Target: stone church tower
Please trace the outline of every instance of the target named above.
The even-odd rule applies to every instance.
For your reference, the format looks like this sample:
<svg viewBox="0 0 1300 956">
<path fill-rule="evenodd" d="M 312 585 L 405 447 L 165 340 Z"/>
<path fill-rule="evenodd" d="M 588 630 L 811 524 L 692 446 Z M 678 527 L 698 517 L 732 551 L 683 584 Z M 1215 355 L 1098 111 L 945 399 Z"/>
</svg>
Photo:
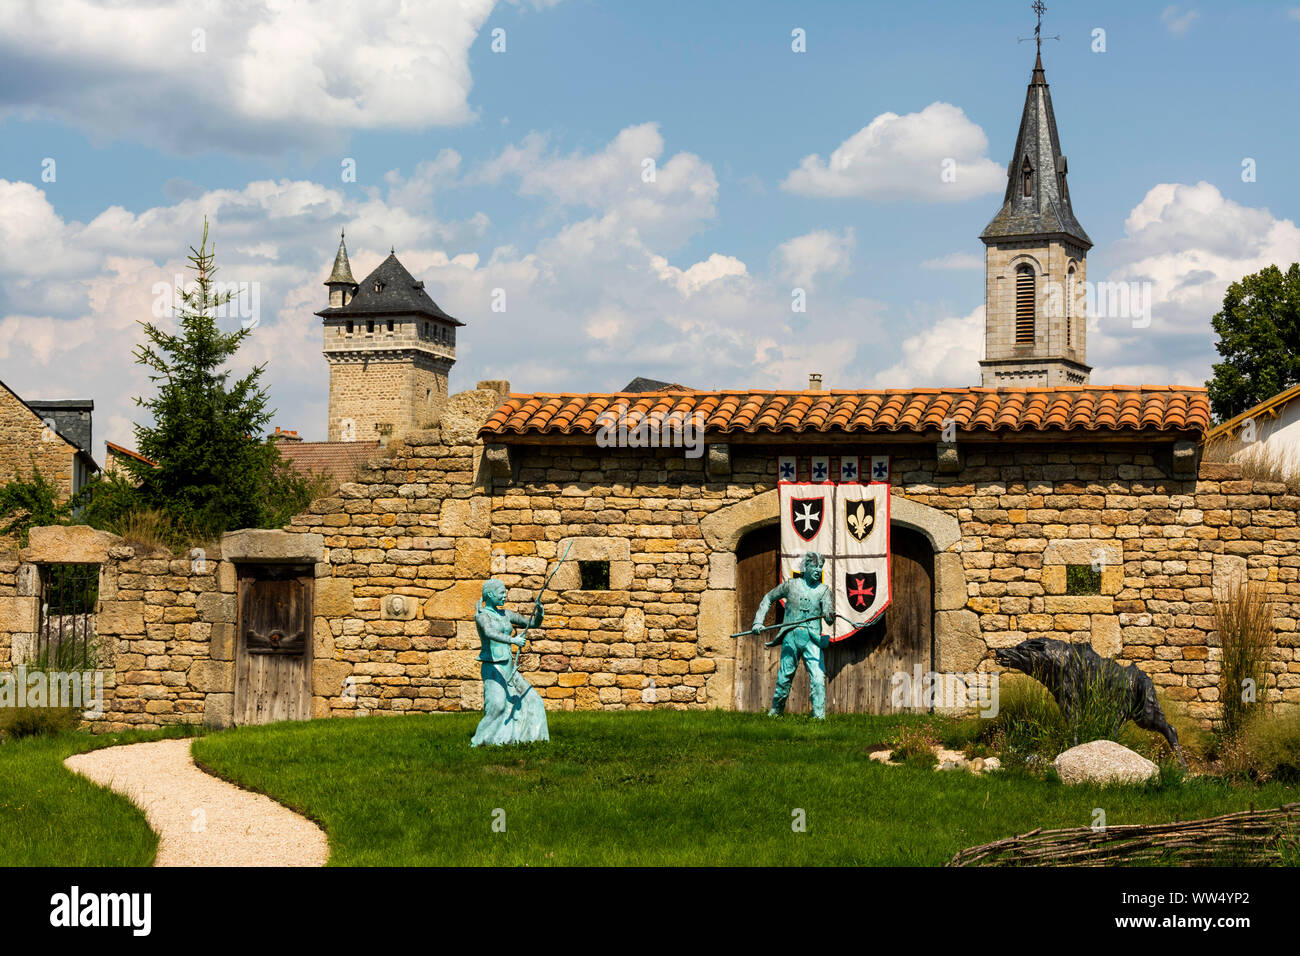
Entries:
<svg viewBox="0 0 1300 956">
<path fill-rule="evenodd" d="M 448 395 L 448 376 L 455 359 L 456 329 L 465 324 L 442 310 L 392 253 L 359 284 L 354 280 L 342 235 L 333 268 L 325 284 L 329 290 L 329 306 L 316 314 L 324 319 L 324 354 L 330 369 L 328 441 L 387 441 L 429 424 L 440 401 Z"/>
<path fill-rule="evenodd" d="M 1002 207 L 980 236 L 986 247 L 986 327 L 985 358 L 980 362 L 983 386 L 1047 386 L 1088 384 L 1091 370 L 1086 361 L 1086 319 L 1085 308 L 1086 254 L 1093 244 L 1073 214 L 1068 190 L 1066 157 L 1062 154 L 1050 94 L 1039 53 L 1033 70 L 1015 148 L 1008 166 L 1008 182 Z"/>
</svg>

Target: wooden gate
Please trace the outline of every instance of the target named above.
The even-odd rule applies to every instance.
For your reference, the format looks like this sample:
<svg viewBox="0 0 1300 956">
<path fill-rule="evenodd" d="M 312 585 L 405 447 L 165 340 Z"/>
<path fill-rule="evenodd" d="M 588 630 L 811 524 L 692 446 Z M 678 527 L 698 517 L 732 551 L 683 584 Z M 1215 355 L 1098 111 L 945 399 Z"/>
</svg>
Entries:
<svg viewBox="0 0 1300 956">
<path fill-rule="evenodd" d="M 825 653 L 828 712 L 892 713 L 895 709 L 891 704 L 892 675 L 901 670 L 910 674 L 919 663 L 923 672 L 932 669 L 933 585 L 933 554 L 928 541 L 922 534 L 895 525 L 891 527 L 891 583 L 893 600 L 880 622 L 843 641 L 831 644 Z M 749 626 L 764 594 L 777 584 L 780 530 L 777 524 L 748 533 L 737 546 L 737 605 L 739 613 L 736 630 Z M 735 679 L 737 710 L 760 711 L 769 708 L 776 681 L 780 647 L 764 648 L 771 634 L 738 638 Z M 808 677 L 802 664 L 795 675 L 786 711 L 805 714 L 810 711 Z M 765 624 L 781 620 L 779 607 L 772 607 Z"/>
<path fill-rule="evenodd" d="M 242 565 L 238 565 L 238 633 L 235 674 L 234 720 L 237 725 L 262 724 L 285 720 L 304 720 L 310 717 L 311 628 L 313 569 L 309 566 L 287 565 Z"/>
</svg>

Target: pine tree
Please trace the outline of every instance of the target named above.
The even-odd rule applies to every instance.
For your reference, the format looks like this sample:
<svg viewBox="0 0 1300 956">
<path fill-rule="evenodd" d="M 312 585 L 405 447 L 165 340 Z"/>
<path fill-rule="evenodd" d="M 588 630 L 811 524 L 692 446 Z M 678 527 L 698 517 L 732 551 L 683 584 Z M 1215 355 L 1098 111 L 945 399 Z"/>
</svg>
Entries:
<svg viewBox="0 0 1300 956">
<path fill-rule="evenodd" d="M 274 412 L 267 409 L 268 396 L 259 383 L 265 366 L 260 364 L 232 384 L 227 364 L 253 330 L 245 327 L 226 334 L 217 325 L 216 312 L 234 300 L 235 292 L 222 290 L 216 282 L 215 251 L 208 248 L 208 225 L 205 218 L 202 243 L 188 258 L 197 276 L 197 287 L 180 291 L 181 304 L 176 308 L 177 332 L 173 335 L 148 322 L 140 322 L 148 341 L 135 349 L 136 363 L 148 366 L 157 389 L 155 397 L 134 399 L 152 414 L 152 425 L 135 425 L 138 452 L 155 463 L 154 468 L 134 460 L 128 464 L 145 504 L 165 511 L 192 535 L 214 535 L 229 529 L 261 526 L 268 517 L 268 490 L 284 473 L 278 449 L 262 433 Z"/>
</svg>

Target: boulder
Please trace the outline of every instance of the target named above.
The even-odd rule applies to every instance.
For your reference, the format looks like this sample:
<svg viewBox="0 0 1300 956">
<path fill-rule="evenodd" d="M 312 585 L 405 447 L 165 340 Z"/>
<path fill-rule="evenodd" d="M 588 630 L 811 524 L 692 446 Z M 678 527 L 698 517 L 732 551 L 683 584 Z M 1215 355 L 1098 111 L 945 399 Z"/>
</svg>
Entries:
<svg viewBox="0 0 1300 956">
<path fill-rule="evenodd" d="M 1092 783 L 1100 784 L 1115 783 L 1142 783 L 1159 774 L 1159 769 L 1156 764 L 1118 743 L 1108 740 L 1097 740 L 1074 747 L 1061 753 L 1053 763 L 1062 781 L 1067 784 Z"/>
</svg>

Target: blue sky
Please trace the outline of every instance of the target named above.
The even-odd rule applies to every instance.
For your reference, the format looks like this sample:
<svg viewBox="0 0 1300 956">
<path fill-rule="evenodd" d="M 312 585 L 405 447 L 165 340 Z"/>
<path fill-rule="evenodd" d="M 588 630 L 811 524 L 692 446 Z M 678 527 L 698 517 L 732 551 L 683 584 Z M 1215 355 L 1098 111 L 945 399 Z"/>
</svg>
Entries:
<svg viewBox="0 0 1300 956">
<path fill-rule="evenodd" d="M 327 377 L 317 317 L 340 226 L 346 226 L 358 280 L 393 247 L 443 307 L 466 322 L 452 389 L 507 377 L 517 391 L 612 390 L 638 374 L 704 387 L 800 387 L 815 370 L 834 388 L 977 384 L 984 283 L 978 234 L 997 209 L 1033 58 L 1033 16 L 1026 2 L 637 4 L 566 0 L 346 4 L 48 0 L 0 8 L 0 378 L 27 398 L 95 398 L 97 455 L 105 438 L 131 444 L 132 398 L 149 387 L 129 353 L 153 307 L 155 285 L 174 276 L 208 215 L 224 279 L 257 283 L 259 316 L 241 363 L 265 362 L 277 425 L 324 437 Z M 1203 383 L 1214 355 L 1209 320 L 1228 282 L 1269 263 L 1300 260 L 1296 126 L 1300 3 L 1074 3 L 1048 3 L 1043 51 L 1078 217 L 1093 238 L 1089 279 L 1148 283 L 1154 294 L 1149 329 L 1102 321 L 1088 333 L 1094 383 Z M 940 184 L 937 166 L 956 158 L 958 183 Z M 790 312 L 794 287 L 807 293 L 807 313 Z M 806 53 L 791 50 L 793 29 L 806 32 Z M 343 182 L 340 163 L 355 160 L 356 182 Z M 507 293 L 505 312 L 490 311 L 495 289 Z M 505 52 L 492 51 L 495 30 L 504 30 Z M 640 175 L 649 158 L 658 172 L 651 184 Z"/>
</svg>

